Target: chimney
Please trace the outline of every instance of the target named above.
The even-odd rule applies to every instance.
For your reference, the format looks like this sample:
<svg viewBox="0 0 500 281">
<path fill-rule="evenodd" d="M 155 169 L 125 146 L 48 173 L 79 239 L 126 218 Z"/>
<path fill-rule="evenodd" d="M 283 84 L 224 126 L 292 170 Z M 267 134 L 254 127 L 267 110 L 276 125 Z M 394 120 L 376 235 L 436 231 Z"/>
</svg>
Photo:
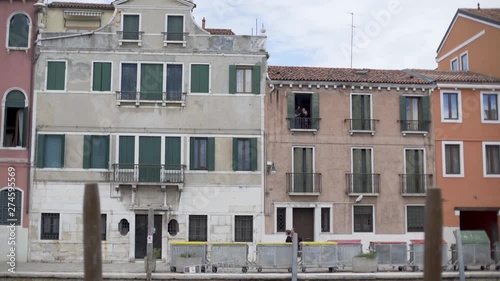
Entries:
<svg viewBox="0 0 500 281">
<path fill-rule="evenodd" d="M 480 9 L 480 3 L 478 1 L 477 8 L 479 11 Z"/>
<path fill-rule="evenodd" d="M 202 28 L 205 29 L 206 27 L 206 21 L 205 17 L 203 17 L 202 22 Z"/>
</svg>

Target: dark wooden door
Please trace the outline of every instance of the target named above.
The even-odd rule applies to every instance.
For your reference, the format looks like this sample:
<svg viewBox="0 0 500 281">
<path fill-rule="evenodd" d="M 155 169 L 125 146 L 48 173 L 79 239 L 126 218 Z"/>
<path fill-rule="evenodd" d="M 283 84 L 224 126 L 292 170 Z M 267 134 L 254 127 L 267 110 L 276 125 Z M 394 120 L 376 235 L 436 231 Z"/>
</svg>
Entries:
<svg viewBox="0 0 500 281">
<path fill-rule="evenodd" d="M 147 250 L 147 227 L 148 215 L 136 215 L 135 240 L 135 259 L 142 259 L 146 256 Z M 153 236 L 153 248 L 159 248 L 161 254 L 162 236 L 162 215 L 154 215 L 154 221 L 155 233 Z"/>
<path fill-rule="evenodd" d="M 305 241 L 314 241 L 314 208 L 293 208 L 293 227 L 300 238 L 301 237 Z"/>
</svg>

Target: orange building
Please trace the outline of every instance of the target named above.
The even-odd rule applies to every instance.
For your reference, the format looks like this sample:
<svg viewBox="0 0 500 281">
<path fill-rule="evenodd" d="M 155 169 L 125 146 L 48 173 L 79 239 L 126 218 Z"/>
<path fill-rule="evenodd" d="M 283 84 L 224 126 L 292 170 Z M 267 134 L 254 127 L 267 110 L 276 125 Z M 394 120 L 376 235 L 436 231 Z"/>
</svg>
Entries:
<svg viewBox="0 0 500 281">
<path fill-rule="evenodd" d="M 439 70 L 467 71 L 471 71 L 495 77 L 500 77 L 500 52 L 497 50 L 500 45 L 500 9 L 481 9 L 478 5 L 478 9 L 458 9 L 439 46 L 436 59 Z"/>
<path fill-rule="evenodd" d="M 435 144 L 436 185 L 442 189 L 443 207 L 444 239 L 448 241 L 454 241 L 453 231 L 459 228 L 463 230 L 485 230 L 492 242 L 499 241 L 500 189 L 500 117 L 498 112 L 500 93 L 500 79 L 471 72 L 430 70 L 414 70 L 419 74 L 434 82 L 436 86 L 431 96 L 432 112 L 432 122 Z"/>
</svg>

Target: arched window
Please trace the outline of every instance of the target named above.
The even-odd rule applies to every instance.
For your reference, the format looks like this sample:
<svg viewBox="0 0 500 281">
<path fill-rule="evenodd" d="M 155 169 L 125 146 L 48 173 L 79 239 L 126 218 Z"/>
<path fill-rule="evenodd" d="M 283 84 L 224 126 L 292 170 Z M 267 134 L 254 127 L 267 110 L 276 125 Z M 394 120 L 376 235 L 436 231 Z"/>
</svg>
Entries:
<svg viewBox="0 0 500 281">
<path fill-rule="evenodd" d="M 27 135 L 28 129 L 27 131 L 28 118 L 27 114 L 28 112 L 27 107 L 25 107 L 25 96 L 21 91 L 17 90 L 13 90 L 8 93 L 5 100 L 4 124 L 3 145 L 5 147 L 26 147 Z"/>
<path fill-rule="evenodd" d="M 8 40 L 8 47 L 15 48 L 28 48 L 30 23 L 30 20 L 27 15 L 20 13 L 13 15 L 10 19 L 9 23 Z"/>
<path fill-rule="evenodd" d="M 10 190 L 9 192 L 9 188 L 4 188 L 0 193 L 0 225 L 10 225 L 11 223 L 15 223 L 15 225 L 20 225 L 21 221 L 22 192 L 18 189 Z"/>
</svg>

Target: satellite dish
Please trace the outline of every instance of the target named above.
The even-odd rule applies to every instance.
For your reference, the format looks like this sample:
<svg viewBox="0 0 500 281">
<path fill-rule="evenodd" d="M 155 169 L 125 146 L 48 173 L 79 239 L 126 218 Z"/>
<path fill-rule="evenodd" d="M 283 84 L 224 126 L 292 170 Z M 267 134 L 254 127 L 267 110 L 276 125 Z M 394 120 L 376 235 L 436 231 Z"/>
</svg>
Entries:
<svg viewBox="0 0 500 281">
<path fill-rule="evenodd" d="M 363 195 L 359 195 L 356 199 L 354 203 L 356 204 L 361 202 L 363 198 Z"/>
</svg>

